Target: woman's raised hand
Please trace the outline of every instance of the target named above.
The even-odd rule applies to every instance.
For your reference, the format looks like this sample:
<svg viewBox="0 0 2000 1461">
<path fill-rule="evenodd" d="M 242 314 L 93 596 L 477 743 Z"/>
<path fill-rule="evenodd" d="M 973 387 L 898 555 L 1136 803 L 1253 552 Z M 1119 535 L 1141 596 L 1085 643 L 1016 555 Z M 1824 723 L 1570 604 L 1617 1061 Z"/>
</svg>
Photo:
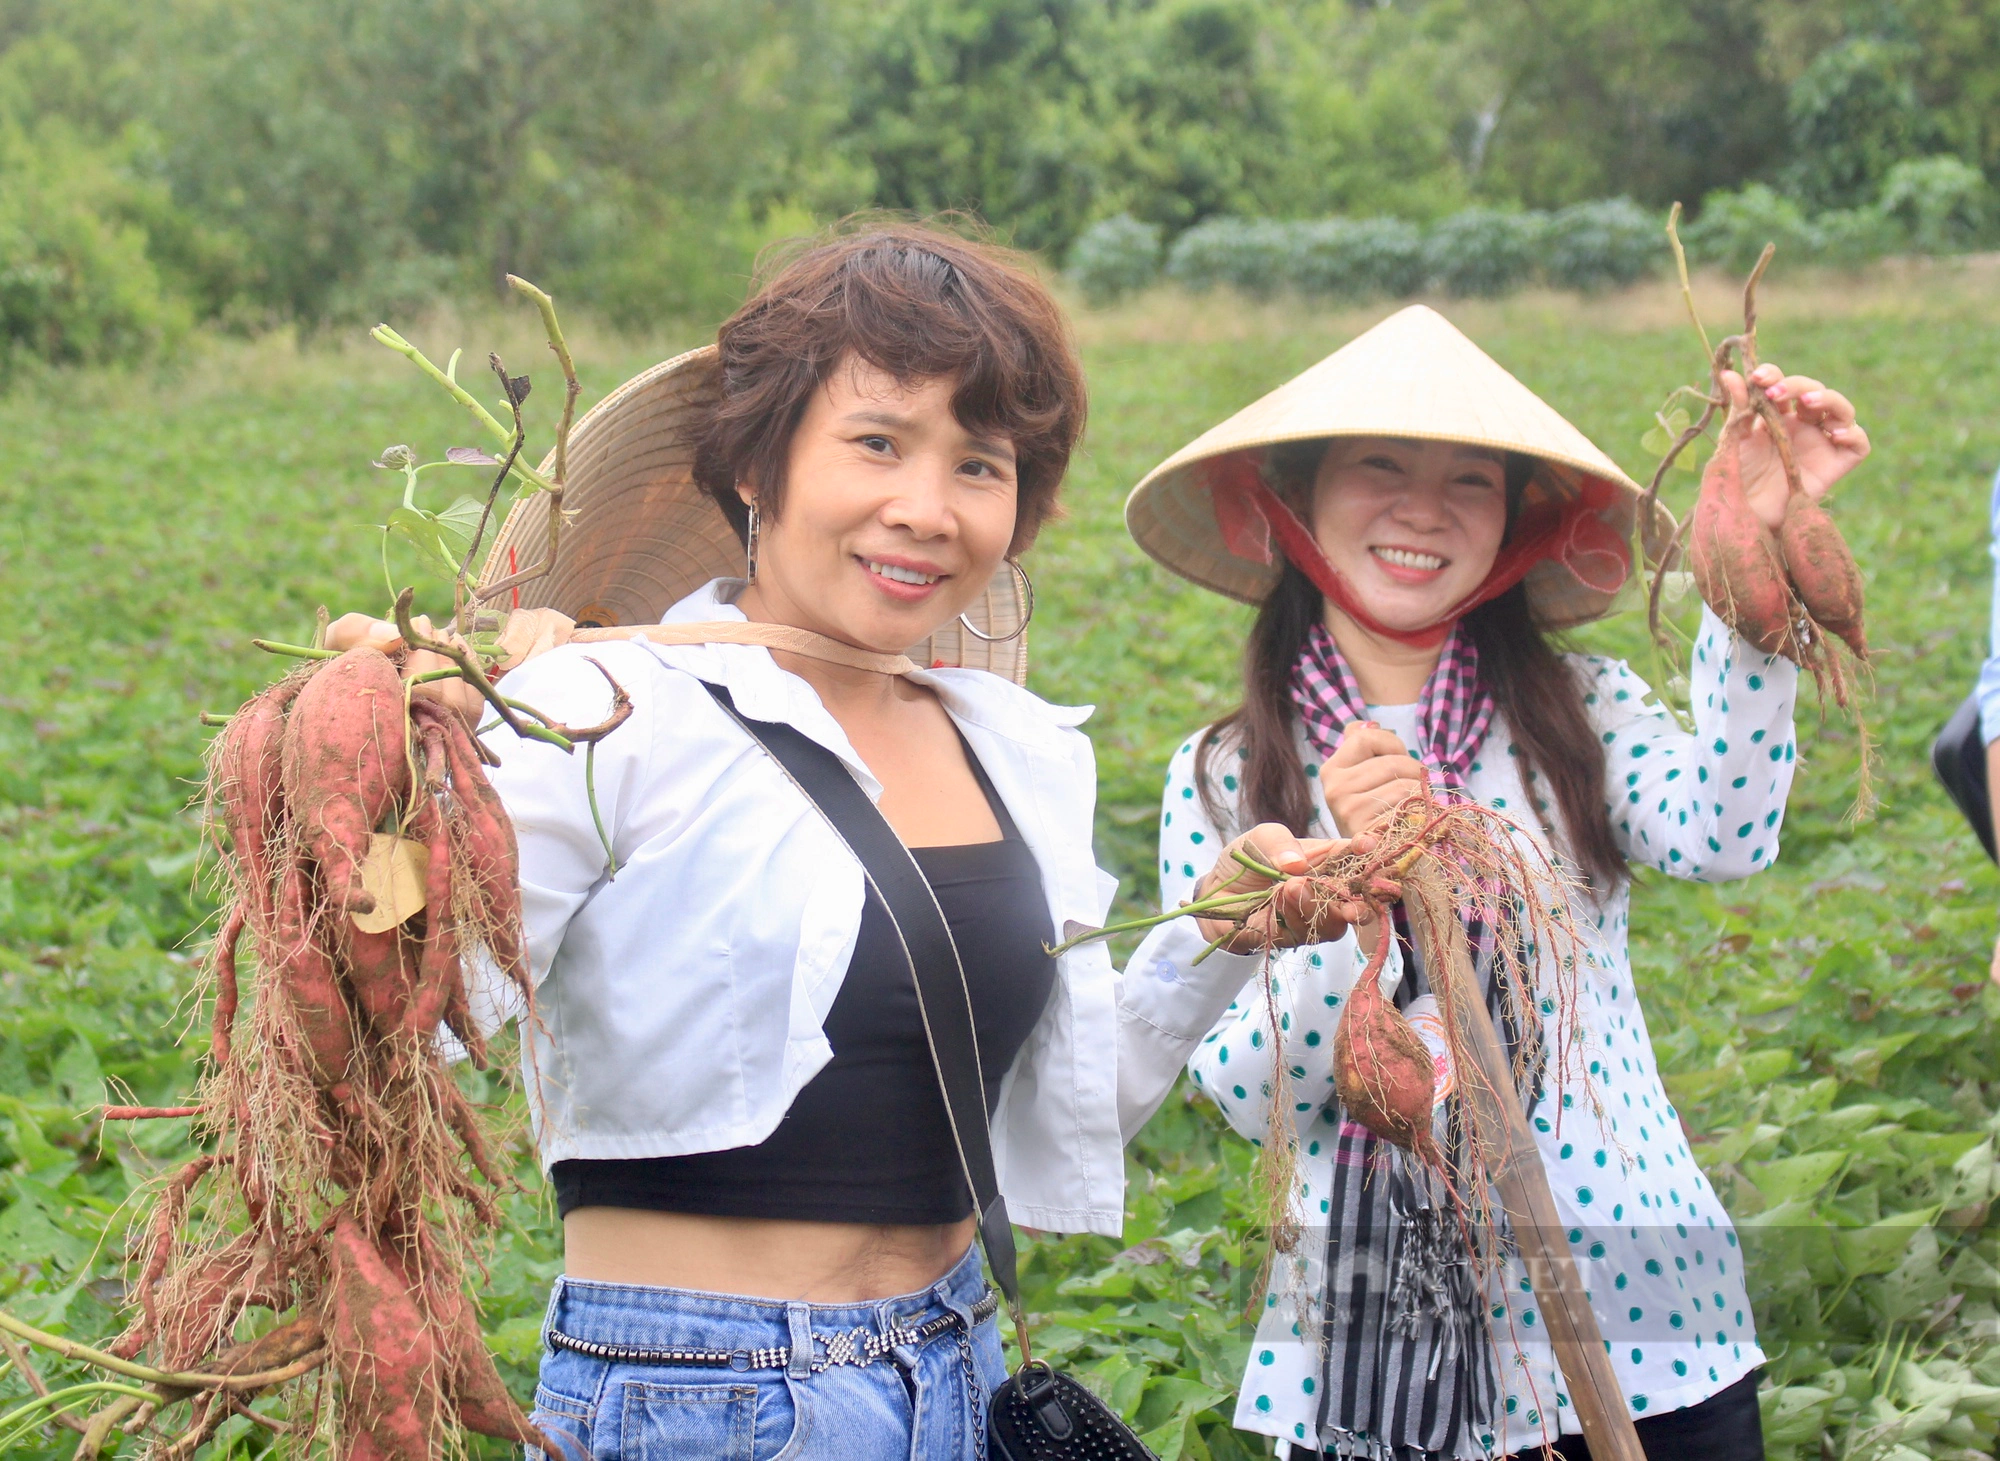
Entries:
<svg viewBox="0 0 2000 1461">
<path fill-rule="evenodd" d="M 519 609 L 511 612 L 504 621 L 497 645 L 499 661 L 493 672 L 494 679 L 531 657 L 568 641 L 574 623 L 564 615 L 549 609 Z M 371 647 L 388 654 L 403 647 L 402 635 L 393 621 L 373 618 L 361 613 L 348 613 L 328 624 L 324 647 L 341 652 L 358 647 Z M 416 687 L 415 694 L 432 698 L 454 710 L 470 722 L 476 722 L 483 703 L 478 691 L 462 679 L 446 678 Z M 404 679 L 452 667 L 452 661 L 434 652 L 418 650 L 407 658 L 401 670 Z M 461 642 L 450 627 L 435 631 L 427 616 L 413 616 L 412 625 L 420 635 L 455 644 Z"/>
<path fill-rule="evenodd" d="M 1331 941 L 1340 938 L 1351 925 L 1365 923 L 1375 915 L 1365 901 L 1330 898 L 1327 884 L 1311 884 L 1305 875 L 1328 858 L 1350 850 L 1364 854 L 1372 848 L 1374 839 L 1363 837 L 1350 840 L 1300 839 L 1281 823 L 1263 823 L 1232 840 L 1197 887 L 1195 901 L 1222 893 L 1255 893 L 1277 886 L 1278 894 L 1240 927 L 1226 920 L 1197 918 L 1203 937 L 1237 953 Z M 1237 853 L 1283 876 L 1275 880 L 1239 859 Z"/>
<path fill-rule="evenodd" d="M 1821 498 L 1839 479 L 1868 456 L 1871 448 L 1866 431 L 1857 424 L 1854 405 L 1843 395 L 1806 376 L 1786 376 L 1777 365 L 1765 361 L 1745 378 L 1733 371 L 1723 371 L 1720 378 L 1734 416 L 1747 408 L 1749 390 L 1761 390 L 1783 423 L 1804 491 L 1813 499 Z M 1742 480 L 1750 507 L 1773 532 L 1781 527 L 1790 490 L 1781 458 L 1772 443 L 1766 424 L 1761 418 L 1751 421 L 1741 449 Z"/>
<path fill-rule="evenodd" d="M 1356 721 L 1346 726 L 1335 752 L 1320 768 L 1321 787 L 1336 829 L 1350 835 L 1366 831 L 1391 809 L 1423 788 L 1428 774 L 1424 765 L 1411 755 L 1398 736 L 1372 722 Z"/>
</svg>

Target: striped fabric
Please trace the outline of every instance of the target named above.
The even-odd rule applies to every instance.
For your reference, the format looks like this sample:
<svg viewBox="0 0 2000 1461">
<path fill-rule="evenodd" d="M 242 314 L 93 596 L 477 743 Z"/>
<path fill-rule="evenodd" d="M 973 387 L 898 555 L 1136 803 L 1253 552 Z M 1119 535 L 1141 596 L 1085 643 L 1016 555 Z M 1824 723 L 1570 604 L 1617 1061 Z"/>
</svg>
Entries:
<svg viewBox="0 0 2000 1461">
<path fill-rule="evenodd" d="M 1307 1241 L 1324 1240 L 1318 1263 L 1309 1265 L 1307 1282 L 1321 1285 L 1318 1438 L 1327 1455 L 1379 1461 L 1451 1461 L 1484 1455 L 1481 1437 L 1493 1434 L 1501 1394 L 1493 1334 L 1468 1246 L 1468 1217 L 1437 1181 L 1403 1153 L 1344 1116 L 1339 1121 L 1325 1229 L 1310 1231 Z M 1436 1134 L 1449 1167 L 1464 1171 L 1467 1142 L 1447 1104 L 1438 1112 Z M 1400 915 L 1397 920 L 1406 971 L 1395 1001 L 1403 1006 L 1429 988 Z M 1499 1012 L 1492 988 L 1490 938 L 1480 968 L 1491 1011 Z"/>
<path fill-rule="evenodd" d="M 1380 1461 L 1425 1461 L 1481 1455 L 1480 1436 L 1492 1433 L 1500 1389 L 1480 1286 L 1466 1247 L 1465 1215 L 1437 1181 L 1400 1151 L 1344 1117 L 1339 1124 L 1322 1255 L 1307 1279 L 1322 1286 L 1318 1439 L 1329 1455 Z M 1459 790 L 1494 717 L 1494 702 L 1478 681 L 1478 655 L 1469 637 L 1455 625 L 1419 701 L 1418 721 L 1425 744 L 1410 748 L 1445 789 Z M 1331 756 L 1348 724 L 1366 718 L 1365 702 L 1350 668 L 1324 625 L 1315 623 L 1293 674 L 1292 696 L 1309 741 L 1322 757 Z M 1394 916 L 1406 973 L 1394 999 L 1403 1008 L 1429 990 L 1400 906 Z M 1436 1134 L 1449 1166 L 1461 1171 L 1466 1142 L 1442 1107 Z M 1491 942 L 1475 927 L 1472 946 L 1486 953 L 1480 973 L 1491 995 Z"/>
<path fill-rule="evenodd" d="M 1419 720 L 1426 744 L 1410 750 L 1439 777 L 1441 786 L 1462 789 L 1467 771 L 1488 731 L 1494 712 L 1493 698 L 1479 683 L 1477 650 L 1461 626 L 1455 626 L 1441 648 L 1440 660 L 1419 698 Z M 1291 694 L 1309 740 L 1322 756 L 1332 756 L 1348 723 L 1366 718 L 1366 706 L 1355 678 L 1325 625 L 1315 622 L 1294 671 Z"/>
</svg>

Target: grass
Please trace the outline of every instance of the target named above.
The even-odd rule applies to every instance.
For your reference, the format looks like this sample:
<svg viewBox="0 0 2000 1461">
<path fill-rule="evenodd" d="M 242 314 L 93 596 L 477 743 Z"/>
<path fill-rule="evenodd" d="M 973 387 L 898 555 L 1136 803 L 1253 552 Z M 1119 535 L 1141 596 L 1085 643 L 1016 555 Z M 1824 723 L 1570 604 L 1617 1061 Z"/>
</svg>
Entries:
<svg viewBox="0 0 2000 1461">
<path fill-rule="evenodd" d="M 1870 720 L 1880 740 L 1880 816 L 1847 827 L 1857 742 L 1841 718 L 1802 707 L 1803 760 L 1779 866 L 1754 881 L 1709 889 L 1642 879 L 1634 906 L 1634 949 L 1655 1041 L 1708 1166 L 1739 1216 L 1771 1230 L 1753 1273 L 1762 1331 L 1775 1354 L 1774 1453 L 1834 1428 L 1844 1455 L 1957 1454 L 1991 1440 L 1990 1405 L 1971 1393 L 1924 1412 L 1922 1383 L 1975 1385 L 1951 1364 L 1991 1365 L 2000 1259 L 1988 1223 L 1999 996 L 1984 984 L 1998 881 L 1931 782 L 1924 753 L 1983 657 L 1988 600 L 1987 483 L 2000 454 L 1996 271 L 1976 260 L 1955 269 L 1776 279 L 1764 294 L 1764 354 L 1834 383 L 1858 401 L 1878 454 L 1840 490 L 1837 511 L 1869 579 L 1871 635 L 1882 650 Z M 210 342 L 171 371 L 51 374 L 0 397 L 0 429 L 15 444 L 0 492 L 0 590 L 10 608 L 0 701 L 0 1305 L 88 1340 L 113 1331 L 126 1203 L 137 1182 L 180 1152 L 179 1123 L 107 1133 L 87 1117 L 107 1087 L 153 1101 L 186 1093 L 198 1047 L 185 997 L 210 910 L 195 886 L 197 828 L 187 809 L 205 739 L 196 713 L 231 708 L 276 671 L 246 641 L 308 635 L 315 606 L 376 607 L 384 600 L 372 533 L 400 485 L 367 465 L 386 443 L 412 441 L 428 456 L 477 439 L 463 417 L 396 358 L 367 343 Z M 1163 764 L 1186 733 L 1231 705 L 1247 611 L 1167 577 L 1123 535 L 1122 496 L 1155 461 L 1385 314 L 1160 294 L 1078 320 L 1094 393 L 1091 431 L 1066 493 L 1070 511 L 1028 558 L 1040 594 L 1031 683 L 1051 700 L 1090 703 L 1100 771 L 1099 854 L 1133 909 L 1154 897 L 1152 840 Z M 1171 1456 L 1250 1455 L 1224 1424 L 1245 1341 L 1235 1323 L 1257 1255 L 1242 1200 L 1246 1148 L 1177 1097 L 1137 1146 L 1128 1251 L 1094 1238 L 1034 1244 L 1027 1270 L 1047 1349 L 1084 1371 Z M 1651 410 L 1702 363 L 1673 291 L 1654 285 L 1603 301 L 1544 294 L 1444 307 L 1449 316 L 1637 475 Z M 533 1189 L 516 1198 L 482 1298 L 511 1382 L 526 1397 L 542 1292 L 559 1259 L 554 1219 Z M 473 315 L 406 332 L 433 354 L 498 345 L 513 369 L 548 374 L 527 318 Z M 692 326 L 638 342 L 576 331 L 586 401 L 703 333 Z M 1653 677 L 1641 624 L 1626 615 L 1582 636 Z M 1700 288 L 1711 330 L 1733 318 L 1728 284 Z M 1864 1241 L 1895 1214 L 1916 1214 L 1888 1247 Z"/>
</svg>

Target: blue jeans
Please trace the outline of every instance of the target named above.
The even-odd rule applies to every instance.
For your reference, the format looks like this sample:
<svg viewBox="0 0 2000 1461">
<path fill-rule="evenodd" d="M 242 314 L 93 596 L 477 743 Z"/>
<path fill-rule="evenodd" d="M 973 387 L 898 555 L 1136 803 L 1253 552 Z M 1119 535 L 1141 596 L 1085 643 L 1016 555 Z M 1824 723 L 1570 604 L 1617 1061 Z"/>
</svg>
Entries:
<svg viewBox="0 0 2000 1461">
<path fill-rule="evenodd" d="M 976 1246 L 942 1279 L 922 1292 L 870 1303 L 827 1305 L 558 1278 L 545 1325 L 575 1339 L 624 1349 L 745 1351 L 791 1347 L 793 1358 L 784 1369 L 635 1364 L 550 1346 L 543 1355 L 533 1419 L 564 1461 L 884 1461 L 983 1461 L 986 1407 L 1006 1372 L 996 1315 L 967 1332 L 964 1322 L 986 1288 Z M 952 1312 L 963 1322 L 918 1345 L 902 1345 L 864 1365 L 810 1365 L 836 1337 L 916 1327 Z"/>
</svg>

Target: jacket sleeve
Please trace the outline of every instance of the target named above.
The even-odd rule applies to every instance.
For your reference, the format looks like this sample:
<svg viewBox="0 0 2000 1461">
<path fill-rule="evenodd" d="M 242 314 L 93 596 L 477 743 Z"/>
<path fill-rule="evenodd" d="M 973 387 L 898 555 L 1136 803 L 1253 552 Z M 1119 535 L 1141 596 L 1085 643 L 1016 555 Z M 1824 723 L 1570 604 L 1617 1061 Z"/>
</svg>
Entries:
<svg viewBox="0 0 2000 1461">
<path fill-rule="evenodd" d="M 1766 654 L 1742 640 L 1705 606 L 1689 673 L 1695 731 L 1684 733 L 1664 708 L 1644 704 L 1651 691 L 1623 661 L 1582 658 L 1586 704 L 1599 730 L 1606 754 L 1606 806 L 1617 843 L 1628 858 L 1673 876 L 1704 881 L 1725 881 L 1745 877 L 1774 863 L 1796 757 L 1793 714 L 1797 690 L 1798 668 L 1781 656 Z"/>
<path fill-rule="evenodd" d="M 1368 960 L 1352 930 L 1335 941 L 1272 954 L 1268 996 L 1261 956 L 1230 956 L 1233 983 L 1226 1002 L 1186 1050 L 1187 1067 L 1197 1085 L 1216 1101 L 1234 1130 L 1259 1142 L 1266 1134 L 1268 1102 L 1281 1054 L 1292 1082 L 1297 1122 L 1302 1128 L 1331 1099 L 1333 1090 L 1333 1039 L 1347 995 Z M 1195 780 L 1194 740 L 1189 741 L 1170 762 L 1163 799 L 1160 834 L 1162 908 L 1173 907 L 1186 900 L 1226 839 L 1215 826 Z M 1131 972 L 1197 955 L 1203 944 L 1190 919 L 1179 919 L 1152 932 L 1128 967 Z M 1217 800 L 1228 808 L 1237 794 L 1229 752 L 1223 750 L 1209 764 Z M 1382 974 L 1386 993 L 1401 980 L 1400 961 L 1393 952 Z M 1211 955 L 1201 968 L 1223 956 Z"/>
<path fill-rule="evenodd" d="M 1259 964 L 1257 956 L 1215 951 L 1204 955 L 1206 943 L 1194 919 L 1176 918 L 1152 929 L 1129 960 L 1118 980 L 1118 1111 L 1123 1140 L 1129 1143 L 1177 1083 L 1190 1053 Z M 1184 837 L 1191 861 L 1184 881 L 1188 891 L 1213 863 L 1220 841 L 1205 822 L 1190 842 Z M 1202 817 L 1198 808 L 1187 814 L 1191 819 Z"/>
<path fill-rule="evenodd" d="M 1989 745 L 2000 738 L 2000 473 L 1995 474 L 1990 511 L 1990 533 L 1989 552 L 1995 565 L 1988 656 L 1982 666 L 1977 683 L 1977 694 L 1980 713 L 1982 742 Z"/>
<path fill-rule="evenodd" d="M 518 846 L 523 920 L 530 977 L 538 985 L 546 978 L 569 923 L 607 874 L 609 865 L 592 808 L 593 789 L 597 813 L 621 858 L 655 829 L 636 825 L 639 808 L 652 818 L 674 814 L 674 809 L 642 794 L 650 772 L 654 738 L 658 664 L 625 646 L 603 645 L 590 647 L 633 695 L 633 715 L 599 744 L 591 767 L 582 748 L 568 754 L 545 742 L 515 736 L 502 725 L 486 732 L 481 739 L 500 762 L 487 773 L 512 822 Z M 603 720 L 610 695 L 603 676 L 580 649 L 561 648 L 539 656 L 507 676 L 508 694 L 567 724 L 593 724 Z M 474 1016 L 488 1033 L 520 1012 L 519 994 L 483 954 L 469 972 L 468 993 Z"/>
</svg>

